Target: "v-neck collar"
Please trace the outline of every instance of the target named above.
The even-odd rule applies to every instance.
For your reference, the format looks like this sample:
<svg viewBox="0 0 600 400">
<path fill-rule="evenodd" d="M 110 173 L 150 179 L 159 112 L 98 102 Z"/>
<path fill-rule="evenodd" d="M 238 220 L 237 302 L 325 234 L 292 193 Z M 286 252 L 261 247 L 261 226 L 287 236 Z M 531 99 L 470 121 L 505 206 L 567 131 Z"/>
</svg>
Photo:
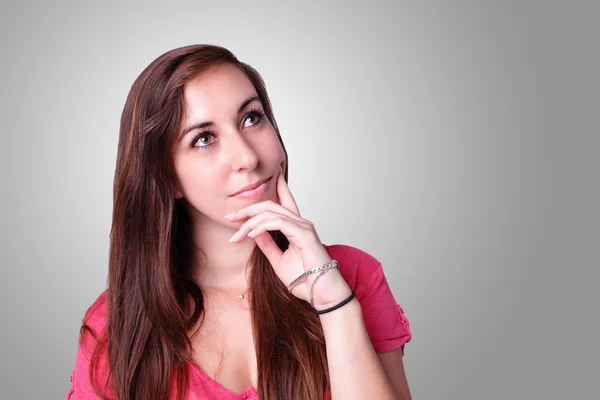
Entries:
<svg viewBox="0 0 600 400">
<path fill-rule="evenodd" d="M 206 383 L 213 388 L 218 391 L 228 399 L 235 400 L 247 399 L 251 399 L 258 398 L 258 394 L 256 390 L 253 386 L 247 386 L 241 393 L 236 393 L 226 388 L 219 383 L 208 376 L 202 369 L 192 362 L 189 362 L 190 368 Z"/>
</svg>

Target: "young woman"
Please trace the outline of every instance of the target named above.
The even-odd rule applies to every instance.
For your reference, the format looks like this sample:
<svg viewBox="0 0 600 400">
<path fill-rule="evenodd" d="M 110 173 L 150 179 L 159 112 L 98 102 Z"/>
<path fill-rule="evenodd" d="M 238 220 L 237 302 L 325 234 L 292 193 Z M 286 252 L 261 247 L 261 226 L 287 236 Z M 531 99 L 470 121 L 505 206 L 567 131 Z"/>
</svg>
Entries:
<svg viewBox="0 0 600 400">
<path fill-rule="evenodd" d="M 152 62 L 134 82 L 122 113 L 114 187 L 114 203 L 110 245 L 108 288 L 86 312 L 80 334 L 76 363 L 67 399 L 303 399 L 411 399 L 402 361 L 404 346 L 411 338 L 408 322 L 389 289 L 380 263 L 367 253 L 347 245 L 321 243 L 312 222 L 302 217 L 287 184 L 288 159 L 263 81 L 258 72 L 222 47 L 198 44 L 169 51 Z"/>
</svg>

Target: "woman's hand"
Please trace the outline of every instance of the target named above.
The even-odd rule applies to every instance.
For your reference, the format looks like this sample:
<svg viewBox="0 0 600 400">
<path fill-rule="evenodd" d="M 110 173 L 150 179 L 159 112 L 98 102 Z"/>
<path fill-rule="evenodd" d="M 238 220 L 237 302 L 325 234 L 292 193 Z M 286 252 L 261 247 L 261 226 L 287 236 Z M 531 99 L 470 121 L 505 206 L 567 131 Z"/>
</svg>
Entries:
<svg viewBox="0 0 600 400">
<path fill-rule="evenodd" d="M 323 264 L 330 262 L 331 258 L 320 241 L 312 222 L 301 217 L 294 198 L 280 169 L 279 173 L 276 179 L 277 192 L 280 204 L 269 200 L 250 205 L 226 217 L 230 221 L 237 221 L 249 218 L 240 228 L 231 241 L 236 244 L 246 236 L 252 237 L 270 262 L 281 281 L 287 286 L 304 272 Z M 337 269 L 332 268 L 321 277 L 315 285 L 313 296 L 314 305 L 317 310 L 324 309 L 339 303 L 351 294 L 351 290 Z M 302 300 L 310 301 L 310 287 L 318 273 L 311 275 L 293 289 L 292 293 Z M 287 251 L 282 252 L 267 231 L 279 230 L 287 237 L 289 244 Z"/>
</svg>

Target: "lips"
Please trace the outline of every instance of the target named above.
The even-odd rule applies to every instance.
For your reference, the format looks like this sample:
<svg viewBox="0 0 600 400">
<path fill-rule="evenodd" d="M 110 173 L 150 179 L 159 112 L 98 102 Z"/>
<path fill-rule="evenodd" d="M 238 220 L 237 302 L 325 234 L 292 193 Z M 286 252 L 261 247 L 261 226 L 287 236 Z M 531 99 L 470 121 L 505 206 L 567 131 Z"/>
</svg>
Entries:
<svg viewBox="0 0 600 400">
<path fill-rule="evenodd" d="M 241 189 L 237 192 L 231 195 L 231 196 L 235 196 L 243 192 L 248 191 L 254 189 L 270 179 L 272 177 L 267 177 L 269 178 L 266 178 L 246 186 Z"/>
</svg>

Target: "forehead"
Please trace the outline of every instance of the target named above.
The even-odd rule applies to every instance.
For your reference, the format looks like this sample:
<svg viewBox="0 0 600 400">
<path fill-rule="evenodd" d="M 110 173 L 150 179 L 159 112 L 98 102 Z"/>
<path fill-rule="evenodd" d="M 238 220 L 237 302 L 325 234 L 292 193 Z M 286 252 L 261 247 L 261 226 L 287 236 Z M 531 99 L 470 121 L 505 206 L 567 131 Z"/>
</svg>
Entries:
<svg viewBox="0 0 600 400">
<path fill-rule="evenodd" d="M 236 113 L 240 103 L 251 96 L 256 95 L 256 90 L 250 81 L 242 71 L 234 65 L 228 64 L 224 64 L 215 67 L 205 74 L 200 77 L 189 82 L 184 89 L 184 97 L 186 113 L 189 120 L 200 120 L 217 119 L 222 116 L 230 117 L 231 113 Z"/>
</svg>

